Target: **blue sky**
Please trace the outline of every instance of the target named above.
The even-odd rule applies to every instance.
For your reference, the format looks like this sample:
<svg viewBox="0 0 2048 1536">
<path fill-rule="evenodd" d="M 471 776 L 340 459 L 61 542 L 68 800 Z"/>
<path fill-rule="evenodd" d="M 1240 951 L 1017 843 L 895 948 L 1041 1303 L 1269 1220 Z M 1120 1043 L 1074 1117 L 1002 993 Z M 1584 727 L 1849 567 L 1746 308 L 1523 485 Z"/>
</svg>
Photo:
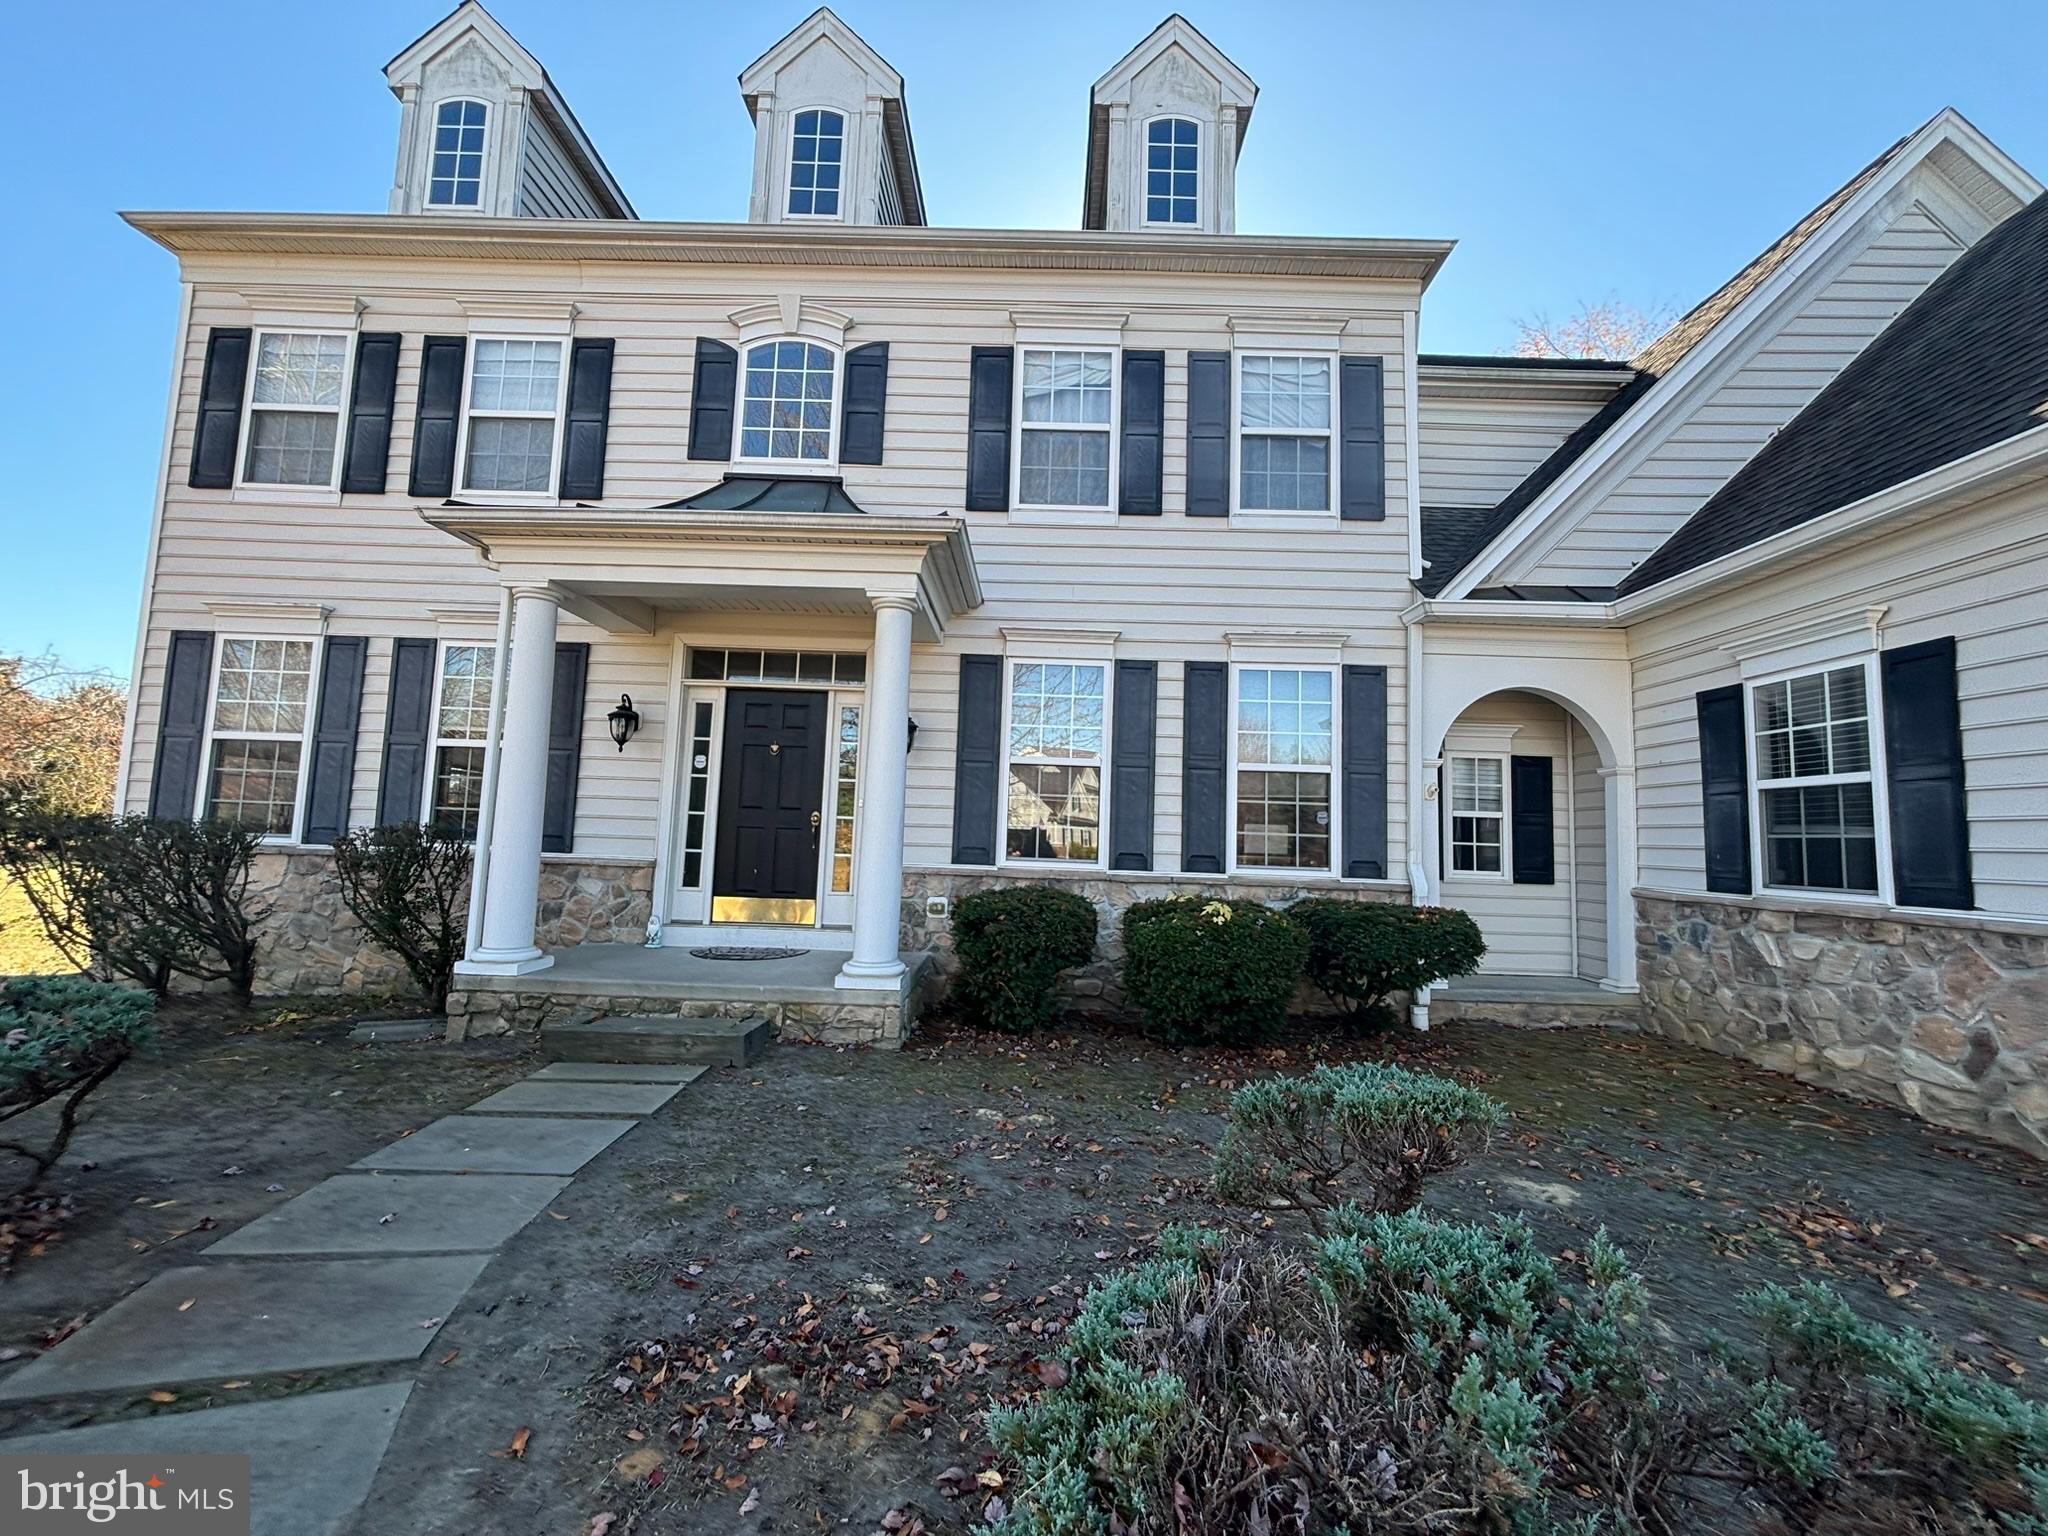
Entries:
<svg viewBox="0 0 2048 1536">
<path fill-rule="evenodd" d="M 2048 174 L 2048 6 L 2008 3 L 1584 3 L 1276 4 L 1269 0 L 1193 0 L 1185 12 L 1262 87 L 1239 169 L 1239 227 L 1247 232 L 1452 237 L 1460 245 L 1424 302 L 1423 346 L 1434 351 L 1505 351 L 1520 319 L 1606 298 L 1682 310 L 1710 290 L 1899 135 L 1952 104 L 2036 174 Z M 115 219 L 119 209 L 382 211 L 391 174 L 398 114 L 380 66 L 443 13 L 436 0 L 353 0 L 347 5 L 117 0 L 93 7 L 10 5 L 0 41 L 19 66 L 0 106 L 0 140 L 12 147 L 15 211 L 0 260 L 12 367 L 1 370 L 0 651 L 55 649 L 76 664 L 128 670 L 161 438 L 177 294 L 173 260 Z M 904 73 L 928 204 L 934 223 L 1072 228 L 1078 223 L 1087 86 L 1165 15 L 1165 0 L 1049 0 L 1009 6 L 846 0 L 839 12 Z M 751 149 L 736 73 L 811 8 L 800 0 L 742 6 L 669 0 L 496 0 L 492 10 L 547 66 L 644 217 L 744 219 Z"/>
</svg>

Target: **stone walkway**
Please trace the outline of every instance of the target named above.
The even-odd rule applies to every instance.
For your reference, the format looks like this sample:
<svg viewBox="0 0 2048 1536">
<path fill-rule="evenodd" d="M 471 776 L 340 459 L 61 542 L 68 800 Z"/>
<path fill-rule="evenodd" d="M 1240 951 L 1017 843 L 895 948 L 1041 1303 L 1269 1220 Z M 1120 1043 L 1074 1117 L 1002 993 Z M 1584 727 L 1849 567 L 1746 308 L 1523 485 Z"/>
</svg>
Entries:
<svg viewBox="0 0 2048 1536">
<path fill-rule="evenodd" d="M 581 1167 L 671 1100 L 706 1069 L 701 1066 L 625 1066 L 558 1062 L 458 1113 L 401 1138 L 210 1246 L 200 1263 L 163 1272 L 53 1349 L 0 1381 L 0 1403 L 113 1396 L 103 1411 L 142 1405 L 147 1391 L 236 1381 L 251 1400 L 230 1406 L 125 1418 L 0 1441 L 7 1453 L 212 1452 L 252 1455 L 254 1536 L 328 1536 L 346 1523 L 369 1489 L 412 1386 L 411 1369 L 499 1248 L 555 1199 Z M 403 1376 L 383 1384 L 262 1399 L 288 1373 L 381 1367 Z"/>
</svg>

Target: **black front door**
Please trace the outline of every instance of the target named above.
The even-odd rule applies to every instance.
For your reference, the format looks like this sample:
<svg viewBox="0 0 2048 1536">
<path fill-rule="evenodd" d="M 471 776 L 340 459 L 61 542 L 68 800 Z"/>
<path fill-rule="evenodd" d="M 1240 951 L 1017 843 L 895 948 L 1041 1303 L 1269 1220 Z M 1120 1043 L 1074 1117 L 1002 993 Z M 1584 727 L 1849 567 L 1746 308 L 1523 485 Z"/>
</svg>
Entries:
<svg viewBox="0 0 2048 1536">
<path fill-rule="evenodd" d="M 714 921 L 810 924 L 815 922 L 828 695 L 818 692 L 737 689 L 728 692 L 712 892 Z"/>
</svg>

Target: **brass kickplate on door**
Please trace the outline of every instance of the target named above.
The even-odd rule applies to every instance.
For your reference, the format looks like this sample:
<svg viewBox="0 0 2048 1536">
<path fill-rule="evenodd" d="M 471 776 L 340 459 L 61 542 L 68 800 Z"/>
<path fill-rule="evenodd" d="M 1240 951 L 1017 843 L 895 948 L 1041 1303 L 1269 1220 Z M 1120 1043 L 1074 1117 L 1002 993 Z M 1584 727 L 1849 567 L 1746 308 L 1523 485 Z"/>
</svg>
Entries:
<svg viewBox="0 0 2048 1536">
<path fill-rule="evenodd" d="M 815 926 L 817 913 L 816 899 L 772 898 L 752 898 L 732 896 L 715 896 L 712 903 L 712 921 L 720 923 L 738 923 Z"/>
</svg>

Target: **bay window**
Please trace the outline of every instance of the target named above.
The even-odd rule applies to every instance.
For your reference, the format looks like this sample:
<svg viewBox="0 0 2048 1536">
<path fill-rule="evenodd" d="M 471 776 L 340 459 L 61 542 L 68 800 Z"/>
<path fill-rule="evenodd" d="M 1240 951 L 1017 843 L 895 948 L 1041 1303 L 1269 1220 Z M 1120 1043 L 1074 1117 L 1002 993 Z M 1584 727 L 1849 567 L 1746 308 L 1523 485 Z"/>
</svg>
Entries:
<svg viewBox="0 0 2048 1536">
<path fill-rule="evenodd" d="M 1099 863 L 1102 855 L 1102 772 L 1107 728 L 1105 664 L 1017 661 L 1010 663 L 1007 729 L 1005 855 L 1007 860 Z"/>
<path fill-rule="evenodd" d="M 1241 867 L 1329 870 L 1332 857 L 1332 786 L 1335 731 L 1332 672 L 1327 669 L 1237 668 L 1235 726 L 1233 731 L 1236 864 Z"/>
<path fill-rule="evenodd" d="M 1874 895 L 1879 894 L 1878 811 L 1869 704 L 1873 692 L 1866 663 L 1813 671 L 1752 685 L 1750 695 L 1758 833 L 1765 886 Z"/>
<path fill-rule="evenodd" d="M 207 772 L 203 783 L 201 812 L 207 819 L 237 822 L 271 837 L 290 840 L 297 832 L 301 773 L 311 715 L 315 643 L 311 639 L 225 638 L 216 664 L 208 723 Z"/>
</svg>

